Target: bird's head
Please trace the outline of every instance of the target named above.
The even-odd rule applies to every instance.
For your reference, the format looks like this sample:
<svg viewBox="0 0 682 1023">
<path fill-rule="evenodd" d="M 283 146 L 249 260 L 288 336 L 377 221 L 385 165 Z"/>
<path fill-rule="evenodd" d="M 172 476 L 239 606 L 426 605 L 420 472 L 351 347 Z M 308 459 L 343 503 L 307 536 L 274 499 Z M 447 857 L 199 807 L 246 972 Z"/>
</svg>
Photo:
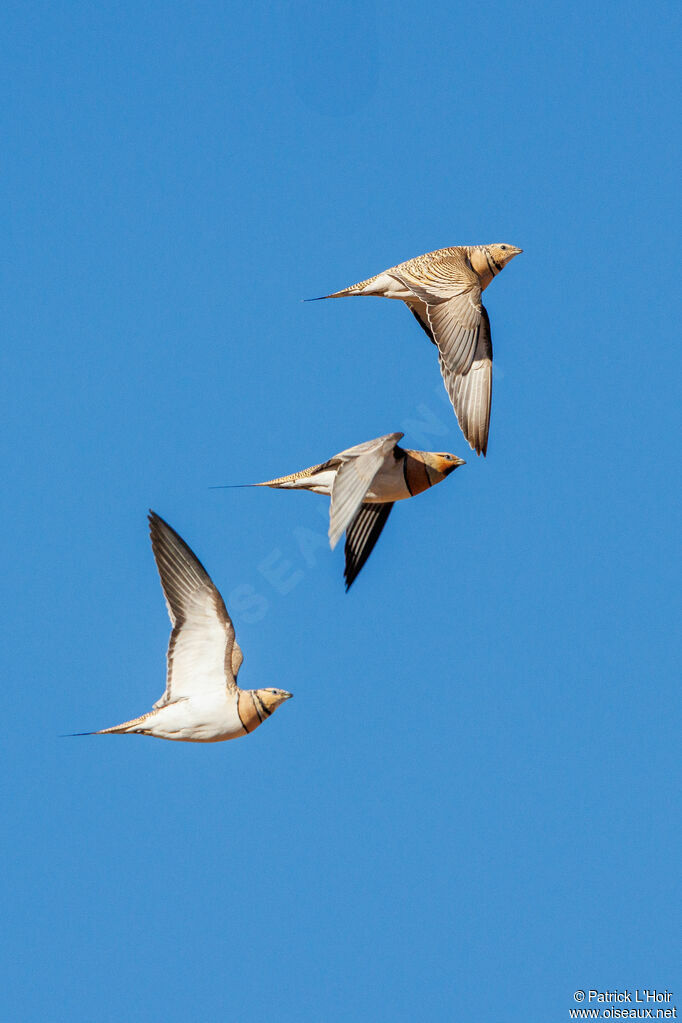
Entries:
<svg viewBox="0 0 682 1023">
<path fill-rule="evenodd" d="M 263 688 L 255 691 L 260 700 L 269 714 L 273 713 L 278 706 L 293 696 L 291 692 L 276 688 Z"/>
<path fill-rule="evenodd" d="M 423 460 L 427 473 L 432 484 L 439 482 L 460 466 L 465 464 L 464 460 L 450 453 L 421 452 L 420 454 Z"/>
<path fill-rule="evenodd" d="M 497 266 L 501 269 L 517 255 L 522 253 L 522 249 L 506 243 L 492 243 L 487 246 L 488 251 Z"/>
</svg>

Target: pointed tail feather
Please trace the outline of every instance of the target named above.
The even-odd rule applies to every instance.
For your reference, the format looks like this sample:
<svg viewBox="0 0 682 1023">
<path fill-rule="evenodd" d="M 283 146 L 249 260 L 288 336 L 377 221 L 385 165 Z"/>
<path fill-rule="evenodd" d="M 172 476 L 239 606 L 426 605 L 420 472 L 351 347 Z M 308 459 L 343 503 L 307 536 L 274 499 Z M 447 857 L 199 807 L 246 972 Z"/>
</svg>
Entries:
<svg viewBox="0 0 682 1023">
<path fill-rule="evenodd" d="M 259 483 L 252 483 L 250 484 L 226 485 L 210 485 L 207 489 L 227 489 L 246 488 L 258 486 L 263 485 Z"/>
<path fill-rule="evenodd" d="M 58 737 L 75 737 L 95 735 L 120 732 L 121 735 L 126 731 L 127 727 L 130 723 L 129 721 L 126 725 L 117 726 L 107 729 L 91 731 L 79 733 L 67 733 Z"/>
<path fill-rule="evenodd" d="M 224 489 L 249 488 L 275 486 L 279 486 L 280 483 L 289 481 L 294 478 L 296 474 L 292 476 L 284 477 L 262 482 L 248 484 L 236 485 L 210 486 L 208 489 Z"/>
<path fill-rule="evenodd" d="M 118 725 L 108 728 L 89 732 L 77 733 L 69 733 L 61 737 L 74 737 L 90 735 L 115 734 L 124 734 L 128 733 L 132 734 L 143 730 L 132 727 L 139 725 L 150 717 L 155 712 L 151 711 L 137 718 L 126 721 Z"/>
<path fill-rule="evenodd" d="M 363 286 L 368 282 L 361 282 L 363 283 L 352 285 L 339 291 L 322 296 L 301 300 L 304 302 L 318 301 L 330 298 L 341 297 L 348 297 L 359 294 Z"/>
<path fill-rule="evenodd" d="M 250 485 L 260 487 L 271 487 L 276 488 L 300 481 L 304 481 L 326 467 L 329 463 L 321 463 L 291 474 Z"/>
<path fill-rule="evenodd" d="M 141 724 L 153 715 L 156 712 L 153 710 L 137 718 L 126 721 L 118 725 L 108 728 L 100 730 L 92 734 L 123 734 L 139 732 L 144 730 L 133 727 Z"/>
</svg>

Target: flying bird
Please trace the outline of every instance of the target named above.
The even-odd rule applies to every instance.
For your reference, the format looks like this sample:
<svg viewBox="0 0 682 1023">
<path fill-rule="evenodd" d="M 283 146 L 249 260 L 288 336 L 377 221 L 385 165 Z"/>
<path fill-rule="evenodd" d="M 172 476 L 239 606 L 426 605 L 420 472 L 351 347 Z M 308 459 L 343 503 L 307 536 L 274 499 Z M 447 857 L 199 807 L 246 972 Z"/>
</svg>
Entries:
<svg viewBox="0 0 682 1023">
<path fill-rule="evenodd" d="M 243 691 L 235 682 L 244 657 L 236 639 L 233 624 L 220 594 L 199 560 L 181 537 L 159 516 L 150 511 L 149 518 L 151 542 L 171 622 L 173 626 L 167 654 L 167 679 L 165 692 L 148 713 L 119 725 L 88 734 L 142 734 L 170 740 L 193 742 L 215 742 L 236 738 L 252 732 L 270 716 L 278 706 L 293 695 L 277 687 Z"/>
<path fill-rule="evenodd" d="M 338 453 L 327 461 L 295 473 L 252 485 L 284 489 L 303 489 L 331 497 L 329 535 L 332 550 L 345 530 L 345 571 L 346 591 L 350 588 L 369 556 L 381 533 L 395 502 L 414 496 L 443 480 L 465 461 L 449 453 L 436 453 L 400 448 L 397 442 L 405 435 L 398 431 L 363 443 Z"/>
<path fill-rule="evenodd" d="M 492 347 L 489 317 L 481 301 L 482 292 L 511 259 L 523 251 L 519 248 L 506 244 L 495 243 L 487 245 L 450 247 L 425 254 L 402 263 L 368 279 L 321 298 L 348 297 L 362 295 L 385 297 L 404 301 L 438 350 L 441 373 L 460 426 L 470 446 L 479 454 L 486 455 L 489 429 L 492 383 Z"/>
</svg>

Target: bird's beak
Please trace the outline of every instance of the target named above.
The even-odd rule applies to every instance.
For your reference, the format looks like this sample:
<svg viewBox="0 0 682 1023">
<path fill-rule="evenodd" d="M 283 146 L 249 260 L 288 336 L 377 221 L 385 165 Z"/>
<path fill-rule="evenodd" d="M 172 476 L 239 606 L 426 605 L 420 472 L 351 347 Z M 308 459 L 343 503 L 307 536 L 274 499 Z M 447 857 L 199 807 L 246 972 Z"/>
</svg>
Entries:
<svg viewBox="0 0 682 1023">
<path fill-rule="evenodd" d="M 514 255 L 521 254 L 523 253 L 523 249 L 519 248 L 515 248 Z"/>
<path fill-rule="evenodd" d="M 287 700 L 293 698 L 294 693 L 286 693 L 285 700 Z"/>
<path fill-rule="evenodd" d="M 446 477 L 466 462 L 462 459 L 455 456 L 450 460 L 443 460 L 439 468 L 440 472 Z"/>
</svg>

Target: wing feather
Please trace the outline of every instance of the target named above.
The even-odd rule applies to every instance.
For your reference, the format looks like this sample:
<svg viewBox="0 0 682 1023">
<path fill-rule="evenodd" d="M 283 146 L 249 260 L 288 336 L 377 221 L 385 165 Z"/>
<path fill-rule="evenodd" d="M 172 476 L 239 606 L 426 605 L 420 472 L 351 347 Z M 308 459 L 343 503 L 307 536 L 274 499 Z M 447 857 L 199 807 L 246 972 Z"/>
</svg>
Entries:
<svg viewBox="0 0 682 1023">
<path fill-rule="evenodd" d="M 388 503 L 363 503 L 347 530 L 345 548 L 345 569 L 344 574 L 347 592 L 366 562 L 382 531 L 394 504 Z"/>
<path fill-rule="evenodd" d="M 452 373 L 465 373 L 471 365 L 481 322 L 481 290 L 479 277 L 460 255 L 424 268 L 417 265 L 406 265 L 389 272 L 396 279 L 418 299 L 420 304 L 407 303 L 424 327 L 424 314 L 441 355 Z"/>
<path fill-rule="evenodd" d="M 329 534 L 330 544 L 333 549 L 344 531 L 355 516 L 376 475 L 389 459 L 394 458 L 397 443 L 402 437 L 403 433 L 395 433 L 377 438 L 342 452 L 337 457 L 340 462 L 332 487 L 330 507 L 330 519 Z"/>
<path fill-rule="evenodd" d="M 470 446 L 480 454 L 486 454 L 489 427 L 492 381 L 492 350 L 489 319 L 481 300 L 480 279 L 462 254 L 453 254 L 446 258 L 424 263 L 417 260 L 392 270 L 391 274 L 415 295 L 418 302 L 407 302 L 408 306 L 437 345 L 442 376 L 461 428 Z M 430 329 L 426 330 L 424 316 Z"/>
<path fill-rule="evenodd" d="M 492 388 L 492 363 L 493 353 L 489 318 L 486 309 L 482 306 L 482 316 L 481 327 L 471 366 L 467 373 L 463 375 L 451 374 L 441 355 L 439 359 L 443 379 L 457 416 L 461 428 L 471 447 L 479 454 L 485 455 L 487 451 L 491 406 Z"/>
<path fill-rule="evenodd" d="M 154 706 L 158 707 L 177 700 L 212 694 L 237 691 L 236 678 L 243 656 L 235 638 L 234 628 L 222 598 L 200 561 L 181 537 L 159 516 L 150 511 L 149 517 L 151 542 L 171 622 L 173 626 L 167 654 L 167 690 Z"/>
<path fill-rule="evenodd" d="M 432 344 L 437 345 L 429 323 L 425 304 L 416 300 L 405 302 L 417 321 L 427 335 Z"/>
</svg>

